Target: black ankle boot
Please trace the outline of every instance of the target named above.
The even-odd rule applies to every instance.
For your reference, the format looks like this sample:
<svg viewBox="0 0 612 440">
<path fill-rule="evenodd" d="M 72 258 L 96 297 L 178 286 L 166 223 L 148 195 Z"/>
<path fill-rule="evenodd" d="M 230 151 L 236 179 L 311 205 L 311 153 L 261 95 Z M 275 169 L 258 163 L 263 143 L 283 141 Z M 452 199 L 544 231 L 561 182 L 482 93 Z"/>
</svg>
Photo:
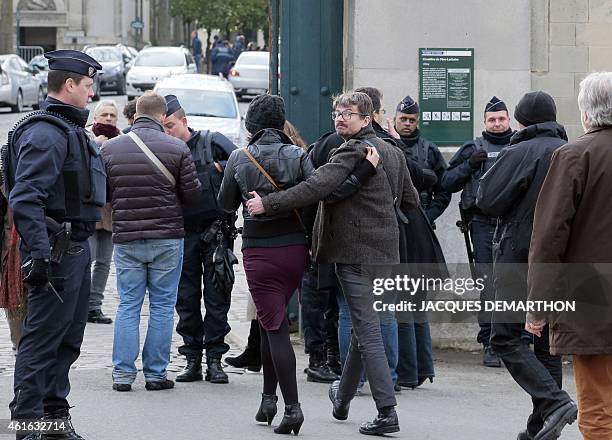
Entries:
<svg viewBox="0 0 612 440">
<path fill-rule="evenodd" d="M 218 358 L 207 358 L 207 369 L 205 377 L 205 380 L 215 384 L 226 384 L 229 382 L 227 374 L 223 370 L 220 359 Z"/>
<path fill-rule="evenodd" d="M 243 353 L 235 357 L 227 357 L 223 360 L 229 365 L 236 368 L 245 368 L 251 371 L 260 371 L 262 366 L 260 344 L 260 332 L 259 325 L 257 320 L 252 320 L 247 345 Z"/>
<path fill-rule="evenodd" d="M 293 431 L 295 435 L 298 435 L 299 431 L 304 420 L 304 417 L 299 403 L 295 403 L 297 404 L 285 405 L 285 410 L 283 418 L 281 422 L 278 427 L 274 429 L 274 432 L 278 434 L 289 434 Z"/>
<path fill-rule="evenodd" d="M 340 382 L 339 380 L 333 382 L 330 386 L 329 390 L 328 395 L 333 405 L 332 416 L 338 420 L 346 420 L 348 417 L 349 409 L 350 405 L 350 401 L 346 401 L 338 399 L 337 396 Z"/>
<path fill-rule="evenodd" d="M 44 413 L 44 420 L 51 420 L 60 421 L 65 432 L 54 434 L 44 434 L 39 438 L 58 440 L 83 440 L 83 438 L 75 432 L 71 421 L 71 417 L 69 413 L 69 408 L 60 408 L 52 410 L 46 410 Z"/>
<path fill-rule="evenodd" d="M 339 351 L 337 346 L 332 346 L 327 348 L 327 365 L 332 372 L 339 376 L 340 376 L 342 371 L 342 367 L 340 361 L 340 356 Z"/>
<path fill-rule="evenodd" d="M 366 435 L 381 435 L 400 431 L 397 414 L 393 406 L 388 407 L 380 408 L 377 417 L 371 422 L 366 422 L 360 425 L 359 432 Z"/>
<path fill-rule="evenodd" d="M 278 397 L 275 395 L 267 395 L 262 393 L 262 398 L 260 406 L 255 418 L 256 422 L 266 422 L 269 426 L 277 413 L 277 405 Z"/>
<path fill-rule="evenodd" d="M 202 370 L 201 358 L 187 358 L 187 363 L 183 370 L 180 374 L 176 376 L 176 382 L 187 382 L 200 381 L 203 379 Z"/>
<path fill-rule="evenodd" d="M 310 353 L 309 361 L 309 365 L 306 371 L 307 377 L 307 381 L 311 382 L 326 383 L 331 383 L 339 379 L 338 375 L 331 371 L 326 362 L 324 351 L 314 351 Z"/>
</svg>

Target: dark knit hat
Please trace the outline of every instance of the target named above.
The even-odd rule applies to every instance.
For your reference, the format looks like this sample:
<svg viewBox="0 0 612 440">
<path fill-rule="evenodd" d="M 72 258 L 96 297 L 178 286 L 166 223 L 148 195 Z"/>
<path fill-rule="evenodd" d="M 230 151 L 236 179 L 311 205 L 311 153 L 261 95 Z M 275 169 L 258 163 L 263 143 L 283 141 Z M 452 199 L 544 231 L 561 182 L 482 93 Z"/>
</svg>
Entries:
<svg viewBox="0 0 612 440">
<path fill-rule="evenodd" d="M 275 95 L 257 95 L 249 105 L 245 118 L 245 128 L 253 135 L 259 131 L 266 128 L 273 128 L 283 130 L 285 122 L 285 110 L 284 101 L 282 97 Z"/>
<path fill-rule="evenodd" d="M 484 111 L 485 113 L 489 112 L 508 111 L 506 104 L 495 96 L 493 96 L 486 105 Z"/>
<path fill-rule="evenodd" d="M 396 107 L 396 113 L 399 112 L 406 114 L 419 114 L 420 111 L 418 103 L 411 98 L 410 96 L 406 96 Z"/>
<path fill-rule="evenodd" d="M 516 120 L 524 126 L 528 126 L 549 121 L 556 121 L 556 106 L 552 97 L 545 92 L 540 91 L 526 93 L 520 100 L 515 109 L 514 116 Z"/>
</svg>

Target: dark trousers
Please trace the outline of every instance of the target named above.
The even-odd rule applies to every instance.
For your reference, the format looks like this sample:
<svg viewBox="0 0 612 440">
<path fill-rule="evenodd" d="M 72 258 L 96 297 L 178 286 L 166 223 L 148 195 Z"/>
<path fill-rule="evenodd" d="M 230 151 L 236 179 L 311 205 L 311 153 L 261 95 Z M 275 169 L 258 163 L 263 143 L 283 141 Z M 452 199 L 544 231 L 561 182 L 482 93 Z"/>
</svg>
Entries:
<svg viewBox="0 0 612 440">
<path fill-rule="evenodd" d="M 492 326 L 491 346 L 501 358 L 515 381 L 532 397 L 533 411 L 528 420 L 527 426 L 530 434 L 535 435 L 542 427 L 544 419 L 562 405 L 570 401 L 569 395 L 561 389 L 562 385 L 562 361 L 561 356 L 550 355 L 549 344 L 549 330 L 547 324 L 542 333 L 542 337 L 537 337 L 524 331 L 524 324 L 514 323 L 500 323 L 494 322 Z M 530 342 L 535 346 L 533 352 L 529 346 Z"/>
<path fill-rule="evenodd" d="M 493 259 L 492 243 L 496 225 L 474 220 L 470 224 L 470 233 L 473 247 L 476 270 L 478 277 L 484 279 L 484 288 L 480 293 L 480 301 L 489 301 L 494 299 L 494 290 L 492 285 L 493 273 L 492 265 Z M 491 313 L 485 311 L 483 306 L 483 311 L 479 312 L 478 319 L 480 330 L 477 337 L 477 341 L 485 346 L 490 346 L 491 328 Z"/>
<path fill-rule="evenodd" d="M 336 272 L 342 291 L 347 302 L 352 322 L 353 332 L 346 362 L 343 369 L 338 392 L 338 398 L 345 401 L 349 401 L 354 397 L 364 368 L 369 382 L 373 398 L 378 409 L 396 405 L 393 382 L 389 368 L 381 333 L 378 315 L 373 307 L 372 284 L 372 277 L 363 272 L 362 265 L 336 264 Z"/>
<path fill-rule="evenodd" d="M 214 287 L 213 276 L 214 269 L 212 259 L 216 244 L 205 243 L 201 241 L 199 232 L 186 231 L 184 242 L 184 252 L 182 270 L 178 291 L 176 309 L 180 319 L 175 330 L 182 336 L 184 343 L 179 349 L 179 353 L 188 358 L 200 358 L 206 349 L 206 356 L 212 358 L 221 358 L 229 349 L 229 345 L 223 340 L 231 329 L 228 323 L 228 314 L 232 298 Z M 202 297 L 206 311 L 203 319 L 201 310 L 201 301 Z"/>
<path fill-rule="evenodd" d="M 61 264 L 52 263 L 50 267 L 50 282 L 62 300 L 45 288 L 28 288 L 28 309 L 15 363 L 14 386 L 15 397 L 9 406 L 13 419 L 33 419 L 40 418 L 46 413 L 61 409 L 69 409 L 67 398 L 70 391 L 69 372 L 71 366 L 79 356 L 87 318 L 91 278 L 90 267 L 90 250 L 87 241 L 73 243 L 63 258 Z M 22 253 L 22 260 L 29 258 L 28 254 Z"/>
<path fill-rule="evenodd" d="M 336 298 L 339 287 L 335 286 L 322 288 L 318 288 L 318 271 L 316 267 L 305 272 L 302 281 L 301 299 L 302 315 L 302 323 L 305 346 L 305 351 L 308 353 L 325 350 L 326 347 L 338 347 L 338 304 Z"/>
</svg>

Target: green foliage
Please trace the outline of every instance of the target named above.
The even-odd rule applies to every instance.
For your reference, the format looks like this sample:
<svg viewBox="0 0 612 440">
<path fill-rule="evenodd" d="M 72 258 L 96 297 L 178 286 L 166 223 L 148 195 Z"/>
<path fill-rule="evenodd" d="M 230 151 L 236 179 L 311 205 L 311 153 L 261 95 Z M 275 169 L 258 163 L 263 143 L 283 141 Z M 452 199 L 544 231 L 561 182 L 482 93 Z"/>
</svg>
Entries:
<svg viewBox="0 0 612 440">
<path fill-rule="evenodd" d="M 171 10 L 172 14 L 176 16 L 183 16 L 186 21 L 197 23 L 197 26 L 208 29 L 219 29 L 223 31 L 241 31 L 245 29 L 263 29 L 266 25 L 268 10 L 268 0 L 170 0 Z"/>
</svg>

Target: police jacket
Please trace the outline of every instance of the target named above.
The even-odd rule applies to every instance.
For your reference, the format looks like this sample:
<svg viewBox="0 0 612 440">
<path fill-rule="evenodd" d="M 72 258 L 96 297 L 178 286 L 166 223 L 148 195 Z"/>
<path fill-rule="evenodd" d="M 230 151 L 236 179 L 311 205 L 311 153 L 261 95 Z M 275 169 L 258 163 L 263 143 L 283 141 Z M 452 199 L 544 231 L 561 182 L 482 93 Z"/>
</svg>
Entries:
<svg viewBox="0 0 612 440">
<path fill-rule="evenodd" d="M 553 152 L 568 141 L 564 127 L 554 121 L 529 126 L 517 132 L 512 138 L 509 146 L 502 151 L 494 164 L 481 180 L 477 195 L 476 204 L 484 214 L 499 218 L 495 241 L 504 247 L 504 261 L 527 262 L 536 203 L 540 190 L 549 168 Z"/>
<path fill-rule="evenodd" d="M 217 196 L 220 189 L 223 174 L 216 169 L 215 162 L 220 164 L 223 169 L 231 153 L 237 147 L 221 133 L 206 130 L 196 131 L 189 129 L 193 136 L 186 142 L 192 155 L 192 159 L 201 185 L 201 192 L 197 201 L 183 206 L 184 226 L 187 231 L 202 232 L 208 224 L 224 215 L 223 211 L 218 207 Z"/>
<path fill-rule="evenodd" d="M 119 136 L 106 142 L 103 151 L 103 156 L 108 176 L 113 214 L 113 242 L 122 243 L 144 239 L 174 239 L 184 237 L 183 219 L 181 205 L 195 202 L 200 194 L 201 188 L 189 150 L 183 141 L 165 134 L 162 126 L 156 121 L 145 116 L 136 119 L 132 129 L 166 167 L 175 178 L 176 185 L 172 184 L 165 176 L 148 158 L 128 135 Z"/>
<path fill-rule="evenodd" d="M 50 258 L 50 251 L 46 215 L 59 222 L 68 221 L 72 223 L 72 239 L 79 242 L 88 238 L 95 229 L 95 222 L 101 218 L 101 209 L 106 199 L 106 178 L 103 165 L 97 145 L 84 129 L 89 111 L 65 104 L 49 96 L 41 105 L 42 109 L 54 115 L 45 114 L 49 119 L 45 121 L 33 117 L 46 112 L 33 112 L 27 121 L 18 124 L 10 138 L 6 153 L 10 206 L 13 210 L 14 221 L 25 248 L 34 259 Z"/>
<path fill-rule="evenodd" d="M 257 132 L 246 148 L 282 189 L 288 189 L 305 180 L 314 172 L 313 165 L 305 151 L 292 143 L 289 137 L 279 130 L 269 128 Z M 227 212 L 235 212 L 243 202 L 251 198 L 248 192 L 255 191 L 262 197 L 268 194 L 278 192 L 275 188 L 245 154 L 244 149 L 239 149 L 232 152 L 227 162 L 218 198 L 220 206 Z M 293 211 L 285 212 L 270 216 L 251 216 L 245 207 L 243 211 L 244 224 L 243 233 L 243 247 L 259 245 L 274 245 L 306 244 L 306 232 L 301 222 Z M 274 237 L 284 237 L 279 241 L 273 241 Z"/>
<path fill-rule="evenodd" d="M 476 206 L 476 196 L 478 189 L 480 179 L 491 167 L 502 149 L 508 145 L 514 132 L 509 129 L 506 133 L 498 135 L 484 131 L 481 136 L 469 141 L 462 145 L 450 161 L 449 166 L 443 175 L 441 185 L 444 190 L 453 193 L 462 190 L 461 199 L 461 207 L 465 210 L 475 214 L 482 214 Z M 477 168 L 473 168 L 469 162 L 470 157 L 477 150 L 485 150 L 488 154 L 488 159 Z"/>
<path fill-rule="evenodd" d="M 421 203 L 430 222 L 433 223 L 444 211 L 449 205 L 451 198 L 451 194 L 443 189 L 441 185 L 442 178 L 447 166 L 445 161 L 437 146 L 420 135 L 420 131 L 418 130 L 410 137 L 401 137 L 401 144 L 398 146 L 402 149 L 407 160 L 411 159 L 417 162 L 421 168 L 431 170 L 437 175 L 437 182 L 429 188 L 424 190 L 420 190 L 420 197 Z"/>
</svg>

